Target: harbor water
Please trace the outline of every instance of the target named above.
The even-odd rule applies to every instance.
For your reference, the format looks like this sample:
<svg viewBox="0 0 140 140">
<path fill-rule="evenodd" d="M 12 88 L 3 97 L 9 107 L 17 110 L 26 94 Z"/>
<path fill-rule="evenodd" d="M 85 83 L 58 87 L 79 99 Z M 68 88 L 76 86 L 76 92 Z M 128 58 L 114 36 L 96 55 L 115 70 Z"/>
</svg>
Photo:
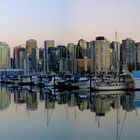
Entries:
<svg viewBox="0 0 140 140">
<path fill-rule="evenodd" d="M 3 140 L 47 140 L 45 139 L 52 140 L 106 140 L 138 140 L 140 137 L 140 91 L 133 92 L 129 92 L 117 91 L 90 93 L 87 91 L 58 91 L 52 92 L 45 89 L 40 89 L 32 87 L 16 87 L 1 85 L 0 88 L 0 138 Z"/>
</svg>

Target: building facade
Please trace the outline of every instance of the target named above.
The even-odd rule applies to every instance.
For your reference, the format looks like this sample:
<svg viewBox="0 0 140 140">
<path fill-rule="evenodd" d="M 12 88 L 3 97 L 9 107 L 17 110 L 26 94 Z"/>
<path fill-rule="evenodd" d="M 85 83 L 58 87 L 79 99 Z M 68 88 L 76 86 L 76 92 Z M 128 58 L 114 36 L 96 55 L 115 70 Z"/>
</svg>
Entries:
<svg viewBox="0 0 140 140">
<path fill-rule="evenodd" d="M 26 57 L 26 53 L 25 55 L 26 51 L 26 48 L 21 46 L 18 46 L 14 48 L 14 68 L 17 69 L 24 69 L 24 61 L 26 60 L 24 60 Z"/>
<path fill-rule="evenodd" d="M 93 44 L 94 45 L 96 46 L 93 46 L 93 54 L 92 57 L 94 57 L 92 61 L 93 65 L 93 69 L 95 70 L 95 73 L 106 73 L 110 71 L 110 53 L 111 55 L 110 42 L 106 39 L 104 38 L 106 37 L 98 36 L 100 37 L 96 37 L 95 43 L 94 41 Z"/>
<path fill-rule="evenodd" d="M 49 66 L 50 65 L 52 65 L 48 63 L 51 62 L 51 60 L 49 60 L 49 55 L 50 57 L 49 52 L 52 52 L 48 50 L 54 50 L 50 48 L 54 48 L 55 46 L 55 41 L 53 40 L 46 40 L 45 42 L 44 40 L 44 45 L 45 55 L 44 59 L 45 57 L 44 62 L 45 67 L 44 68 L 44 72 L 45 70 L 47 74 L 48 73 L 50 69 Z"/>
<path fill-rule="evenodd" d="M 134 69 L 136 61 L 135 63 L 136 60 L 135 57 L 135 51 L 136 47 L 135 46 L 135 41 L 129 38 L 128 38 L 124 40 L 122 40 L 121 49 L 121 67 L 122 71 L 132 71 Z"/>
<path fill-rule="evenodd" d="M 9 69 L 10 67 L 10 49 L 8 44 L 4 42 L 0 42 L 0 69 Z"/>
<path fill-rule="evenodd" d="M 111 57 L 111 71 L 116 73 L 120 73 L 120 43 L 115 41 L 113 41 L 110 46 L 111 50 L 112 48 Z"/>
<path fill-rule="evenodd" d="M 135 44 L 136 48 L 136 52 L 135 50 L 136 56 L 135 54 L 136 58 L 136 67 L 134 67 L 138 70 L 140 70 L 140 42 L 139 42 Z"/>
<path fill-rule="evenodd" d="M 33 39 L 29 39 L 31 40 L 27 40 L 26 43 L 26 50 L 27 48 L 26 55 L 26 68 L 27 70 L 28 68 L 27 73 L 31 74 L 32 72 L 37 73 L 38 71 L 37 67 L 38 65 L 38 58 L 37 58 L 39 54 L 38 48 L 37 45 L 37 41 Z"/>
<path fill-rule="evenodd" d="M 96 50 L 96 46 L 95 48 L 96 44 L 95 46 L 95 41 L 90 41 L 88 44 L 88 49 L 89 51 L 88 56 L 91 60 L 90 74 L 91 73 L 96 73 L 96 54 L 95 56 Z"/>
<path fill-rule="evenodd" d="M 67 50 L 66 46 L 60 45 L 58 46 L 57 47 L 57 55 L 58 59 L 59 63 L 58 61 L 59 65 L 59 72 L 61 73 L 67 71 L 67 61 L 68 59 Z"/>
</svg>

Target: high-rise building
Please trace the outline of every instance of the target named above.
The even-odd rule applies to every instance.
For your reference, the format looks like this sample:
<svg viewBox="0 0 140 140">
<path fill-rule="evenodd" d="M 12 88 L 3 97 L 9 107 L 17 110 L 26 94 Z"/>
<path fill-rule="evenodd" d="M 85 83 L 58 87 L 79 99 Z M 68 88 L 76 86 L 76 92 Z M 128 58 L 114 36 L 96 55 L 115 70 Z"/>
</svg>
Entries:
<svg viewBox="0 0 140 140">
<path fill-rule="evenodd" d="M 57 47 L 57 51 L 58 59 L 63 59 L 67 58 L 67 50 L 66 46 L 62 45 L 58 45 Z"/>
<path fill-rule="evenodd" d="M 86 50 L 87 48 L 87 42 L 85 40 L 81 39 L 78 41 L 78 47 L 79 45 L 82 49 Z"/>
<path fill-rule="evenodd" d="M 14 68 L 17 69 L 24 69 L 24 62 L 25 60 L 23 59 L 27 58 L 24 56 L 26 56 L 25 52 L 26 54 L 26 50 L 25 46 L 20 46 L 22 45 L 15 47 L 14 50 Z"/>
<path fill-rule="evenodd" d="M 39 67 L 38 65 L 39 72 L 44 72 L 45 70 L 45 62 L 44 64 L 45 56 L 45 49 L 44 48 L 40 48 L 39 51 Z"/>
<path fill-rule="evenodd" d="M 38 72 L 38 67 L 37 69 L 38 63 L 38 57 L 39 53 L 37 45 L 37 41 L 33 39 L 28 40 L 26 42 L 27 54 L 26 58 L 27 56 L 26 61 L 27 59 L 26 63 L 26 67 L 28 70 L 27 69 L 28 72 L 27 73 L 29 74 L 33 72 L 35 73 Z"/>
<path fill-rule="evenodd" d="M 49 48 L 55 47 L 55 41 L 53 40 L 47 40 L 45 41 L 44 42 L 44 47 Z"/>
<path fill-rule="evenodd" d="M 131 71 L 134 69 L 135 59 L 135 47 L 136 49 L 135 45 L 135 41 L 129 38 L 125 39 L 127 40 L 122 40 L 121 49 L 121 64 L 122 62 L 121 67 L 122 65 L 121 69 L 124 71 L 128 71 L 126 70 Z"/>
<path fill-rule="evenodd" d="M 32 50 L 33 48 L 37 48 L 37 41 L 33 39 L 29 39 L 31 40 L 27 40 L 26 43 L 27 52 L 29 56 L 29 58 L 32 54 Z"/>
<path fill-rule="evenodd" d="M 140 42 L 139 42 L 135 44 L 136 48 L 136 53 L 135 51 L 136 55 L 136 69 L 139 70 L 140 70 Z"/>
<path fill-rule="evenodd" d="M 8 44 L 4 42 L 0 42 L 0 69 L 9 69 L 10 67 L 10 49 Z"/>
<path fill-rule="evenodd" d="M 69 72 L 74 73 L 78 72 L 77 71 L 77 65 L 76 61 L 77 63 L 76 59 L 76 55 L 77 45 L 76 45 L 73 43 L 69 43 L 67 47 L 67 55 L 69 56 L 67 56 L 69 60 L 68 67 Z"/>
<path fill-rule="evenodd" d="M 100 37 L 96 37 L 95 43 L 92 44 L 95 45 L 93 49 L 93 57 L 95 57 L 95 63 L 92 63 L 96 65 L 92 66 L 96 68 L 94 68 L 95 70 L 95 72 L 101 73 L 99 72 L 104 72 L 106 73 L 110 71 L 110 55 L 111 51 L 110 46 L 110 42 L 106 39 L 104 38 L 106 37 L 98 36 Z"/>
<path fill-rule="evenodd" d="M 49 70 L 49 64 L 50 66 L 49 61 L 50 63 L 49 56 L 49 48 L 51 50 L 53 50 L 54 46 L 55 48 L 55 41 L 53 40 L 47 40 L 45 41 L 44 42 L 45 56 L 45 62 L 44 60 L 45 64 L 45 70 L 48 74 Z M 51 48 L 52 48 L 52 49 L 51 49 Z"/>
<path fill-rule="evenodd" d="M 80 57 L 80 59 L 84 59 L 85 56 L 87 56 L 87 42 L 85 40 L 81 39 L 78 41 L 78 42 L 76 51 L 78 60 Z"/>
<path fill-rule="evenodd" d="M 76 45 L 73 43 L 69 43 L 67 47 L 68 53 L 68 58 L 73 58 L 71 59 L 76 58 Z"/>
<path fill-rule="evenodd" d="M 48 72 L 54 72 L 59 71 L 59 65 L 57 52 L 57 48 L 55 47 L 51 47 L 53 48 L 48 48 L 48 66 L 47 64 L 48 68 Z"/>
<path fill-rule="evenodd" d="M 95 52 L 96 53 L 95 49 L 96 49 L 95 45 L 95 41 L 92 41 L 88 43 L 88 47 L 90 51 L 89 56 L 89 57 L 91 60 L 91 66 L 90 71 L 91 73 L 95 73 L 96 71 L 96 60 L 95 62 L 96 58 Z"/>
<path fill-rule="evenodd" d="M 120 43 L 115 41 L 113 41 L 110 46 L 111 50 L 112 48 L 111 59 L 111 70 L 114 72 L 119 73 L 120 71 Z"/>
<path fill-rule="evenodd" d="M 39 49 L 37 48 L 32 48 L 32 58 L 31 62 L 32 62 L 30 66 L 31 66 L 32 72 L 34 73 L 38 72 L 39 62 Z"/>
<path fill-rule="evenodd" d="M 65 71 L 65 66 L 66 68 L 67 63 L 66 63 L 68 59 L 67 58 L 67 48 L 66 47 L 62 45 L 58 45 L 57 48 L 57 55 L 59 63 L 59 72 L 61 72 Z"/>
</svg>

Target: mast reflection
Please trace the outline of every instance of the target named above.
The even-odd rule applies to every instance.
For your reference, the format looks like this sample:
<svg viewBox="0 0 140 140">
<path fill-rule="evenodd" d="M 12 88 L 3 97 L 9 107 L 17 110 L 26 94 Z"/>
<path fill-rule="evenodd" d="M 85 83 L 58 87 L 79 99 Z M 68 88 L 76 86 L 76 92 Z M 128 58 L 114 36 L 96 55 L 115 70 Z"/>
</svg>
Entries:
<svg viewBox="0 0 140 140">
<path fill-rule="evenodd" d="M 89 110 L 94 113 L 98 116 L 105 116 L 106 114 L 107 113 L 111 111 L 111 108 L 116 109 L 122 107 L 123 110 L 130 111 L 134 111 L 135 107 L 133 103 L 135 94 L 130 92 L 131 93 L 121 91 L 107 92 L 90 93 L 86 93 L 81 91 L 66 91 L 58 92 L 60 91 L 55 91 L 55 95 L 54 96 L 53 91 L 44 89 L 40 89 L 32 87 L 12 87 L 3 86 L 0 90 L 0 108 L 3 109 L 7 109 L 11 103 L 11 96 L 14 96 L 14 103 L 17 104 L 26 104 L 26 109 L 32 111 L 34 111 L 38 109 L 38 103 L 44 103 L 45 108 L 48 109 L 54 109 L 56 108 L 56 104 L 61 105 L 67 104 L 68 107 L 78 107 L 79 111 Z"/>
</svg>

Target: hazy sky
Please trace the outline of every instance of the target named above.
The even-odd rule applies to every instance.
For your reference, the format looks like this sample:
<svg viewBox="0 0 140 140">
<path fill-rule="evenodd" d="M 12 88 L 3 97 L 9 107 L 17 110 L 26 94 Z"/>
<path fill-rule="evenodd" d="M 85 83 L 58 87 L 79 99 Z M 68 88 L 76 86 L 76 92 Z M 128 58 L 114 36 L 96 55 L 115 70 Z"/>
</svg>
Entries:
<svg viewBox="0 0 140 140">
<path fill-rule="evenodd" d="M 78 40 L 82 38 L 88 41 L 94 40 L 96 36 L 103 35 L 109 40 L 114 40 L 114 34 L 116 30 L 120 40 L 124 39 L 128 37 L 135 39 L 136 41 L 140 41 L 140 33 L 139 29 L 140 23 L 140 0 L 0 0 L 0 41 L 4 41 L 11 45 L 9 47 L 13 47 L 19 44 L 25 44 L 26 40 L 33 38 L 38 41 L 38 46 L 41 47 L 43 46 L 43 41 L 45 40 L 54 39 L 56 42 L 56 44 L 66 44 L 70 42 L 76 43 Z"/>
</svg>

